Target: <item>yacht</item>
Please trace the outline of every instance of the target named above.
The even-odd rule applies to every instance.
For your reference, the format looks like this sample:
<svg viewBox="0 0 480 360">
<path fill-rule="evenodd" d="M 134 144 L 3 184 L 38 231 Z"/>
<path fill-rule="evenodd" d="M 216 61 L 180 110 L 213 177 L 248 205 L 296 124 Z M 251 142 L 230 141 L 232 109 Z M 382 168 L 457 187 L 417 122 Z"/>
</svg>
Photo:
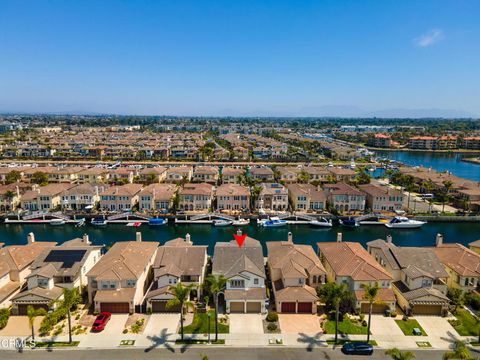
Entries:
<svg viewBox="0 0 480 360">
<path fill-rule="evenodd" d="M 322 217 L 317 220 L 313 220 L 308 223 L 312 226 L 317 227 L 331 228 L 333 226 L 331 220 L 328 220 L 323 217 Z"/>
<path fill-rule="evenodd" d="M 159 226 L 166 225 L 168 222 L 168 220 L 163 218 L 149 218 L 148 223 L 148 225 L 153 226 Z"/>
<path fill-rule="evenodd" d="M 215 220 L 213 221 L 213 225 L 216 227 L 226 227 L 232 225 L 233 221 L 229 220 L 225 220 L 221 219 L 219 220 Z"/>
<path fill-rule="evenodd" d="M 96 226 L 106 226 L 107 224 L 107 220 L 103 218 L 99 217 L 101 218 L 93 218 L 91 221 L 91 225 Z"/>
<path fill-rule="evenodd" d="M 385 224 L 386 227 L 396 229 L 394 228 L 404 229 L 408 229 L 419 228 L 425 224 L 426 224 L 426 222 L 410 219 L 406 217 L 405 217 L 398 216 L 394 218 L 389 222 Z"/>
<path fill-rule="evenodd" d="M 58 226 L 63 225 L 67 222 L 63 219 L 54 219 L 50 220 L 50 225 L 54 226 Z"/>
<path fill-rule="evenodd" d="M 238 219 L 233 221 L 232 225 L 237 226 L 242 226 L 249 225 L 250 221 L 250 219 L 246 219 L 240 218 Z"/>
<path fill-rule="evenodd" d="M 360 225 L 355 219 L 350 217 L 351 218 L 345 219 L 340 219 L 339 221 L 340 225 L 344 226 L 345 227 L 352 227 L 352 228 L 360 226 Z"/>
<path fill-rule="evenodd" d="M 271 217 L 268 219 L 259 220 L 259 225 L 266 227 L 281 227 L 287 225 L 287 221 L 286 220 L 282 220 L 277 217 Z"/>
</svg>

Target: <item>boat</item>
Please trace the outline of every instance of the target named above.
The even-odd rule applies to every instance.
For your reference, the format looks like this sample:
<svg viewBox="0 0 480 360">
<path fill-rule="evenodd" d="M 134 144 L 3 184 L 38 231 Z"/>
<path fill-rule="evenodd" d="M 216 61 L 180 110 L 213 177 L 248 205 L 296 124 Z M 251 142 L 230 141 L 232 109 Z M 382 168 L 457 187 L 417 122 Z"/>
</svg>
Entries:
<svg viewBox="0 0 480 360">
<path fill-rule="evenodd" d="M 106 226 L 107 224 L 107 220 L 103 218 L 95 218 L 91 220 L 91 225 L 96 226 Z"/>
<path fill-rule="evenodd" d="M 360 226 L 360 225 L 356 220 L 352 218 L 347 218 L 349 219 L 340 219 L 339 221 L 340 225 L 344 226 L 345 227 L 352 227 L 352 228 Z"/>
<path fill-rule="evenodd" d="M 357 222 L 361 225 L 384 225 L 390 221 L 392 217 L 386 217 L 375 215 L 370 215 L 372 216 L 364 217 L 360 220 L 361 219 L 357 219 Z"/>
<path fill-rule="evenodd" d="M 232 225 L 237 226 L 242 226 L 249 225 L 250 221 L 250 219 L 246 219 L 240 218 L 238 219 L 233 221 L 232 224 Z"/>
<path fill-rule="evenodd" d="M 331 220 L 328 220 L 322 217 L 323 218 L 321 218 L 317 220 L 313 220 L 309 222 L 310 225 L 316 227 L 320 227 L 331 228 L 333 225 Z"/>
<path fill-rule="evenodd" d="M 84 226 L 86 222 L 85 218 L 83 218 L 79 220 L 75 223 L 75 227 L 79 227 Z"/>
<path fill-rule="evenodd" d="M 57 226 L 64 225 L 66 223 L 64 219 L 51 219 L 49 223 L 51 223 L 49 224 L 53 226 Z"/>
<path fill-rule="evenodd" d="M 267 227 L 281 227 L 287 225 L 287 221 L 286 220 L 282 220 L 277 217 L 270 217 L 270 219 L 261 221 L 259 224 L 262 226 Z"/>
<path fill-rule="evenodd" d="M 232 225 L 233 221 L 229 220 L 225 220 L 221 219 L 222 220 L 215 220 L 213 221 L 213 225 L 217 227 L 224 227 Z"/>
<path fill-rule="evenodd" d="M 426 224 L 426 222 L 417 220 L 410 219 L 406 217 L 396 216 L 398 217 L 395 217 L 389 222 L 385 224 L 386 227 L 396 229 L 394 228 L 404 229 L 408 229 L 419 228 L 425 224 Z"/>
<path fill-rule="evenodd" d="M 131 227 L 138 227 L 142 225 L 142 223 L 140 222 L 130 222 L 126 224 L 126 226 Z"/>
<path fill-rule="evenodd" d="M 168 222 L 168 220 L 163 218 L 150 218 L 148 221 L 148 225 L 153 226 L 159 226 L 166 225 Z"/>
</svg>

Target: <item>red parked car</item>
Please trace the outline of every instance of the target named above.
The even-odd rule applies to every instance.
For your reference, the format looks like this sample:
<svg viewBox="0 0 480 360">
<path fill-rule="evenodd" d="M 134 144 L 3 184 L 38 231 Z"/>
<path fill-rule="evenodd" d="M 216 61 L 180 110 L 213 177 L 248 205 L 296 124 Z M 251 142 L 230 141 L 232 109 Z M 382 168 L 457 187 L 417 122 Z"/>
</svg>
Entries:
<svg viewBox="0 0 480 360">
<path fill-rule="evenodd" d="M 94 322 L 92 326 L 92 331 L 97 332 L 102 331 L 105 327 L 106 323 L 107 324 L 111 317 L 111 313 L 107 312 L 101 312 L 97 317 Z"/>
</svg>

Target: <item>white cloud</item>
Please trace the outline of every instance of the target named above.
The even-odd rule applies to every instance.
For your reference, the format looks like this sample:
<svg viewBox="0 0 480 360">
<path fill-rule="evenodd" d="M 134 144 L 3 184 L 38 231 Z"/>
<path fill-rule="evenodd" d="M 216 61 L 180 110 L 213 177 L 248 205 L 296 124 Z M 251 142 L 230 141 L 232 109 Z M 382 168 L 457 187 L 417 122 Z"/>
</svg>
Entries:
<svg viewBox="0 0 480 360">
<path fill-rule="evenodd" d="M 440 41 L 444 38 L 443 31 L 440 29 L 432 29 L 418 37 L 414 39 L 414 44 L 418 47 L 422 47 L 422 48 L 430 46 Z"/>
</svg>

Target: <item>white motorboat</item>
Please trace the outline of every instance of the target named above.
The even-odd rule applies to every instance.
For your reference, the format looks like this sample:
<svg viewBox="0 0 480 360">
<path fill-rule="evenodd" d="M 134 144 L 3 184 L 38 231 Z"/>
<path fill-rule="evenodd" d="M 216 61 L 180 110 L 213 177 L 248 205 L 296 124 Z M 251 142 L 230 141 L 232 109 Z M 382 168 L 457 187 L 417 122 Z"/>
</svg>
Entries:
<svg viewBox="0 0 480 360">
<path fill-rule="evenodd" d="M 394 228 L 404 229 L 408 229 L 419 228 L 425 224 L 426 224 L 426 222 L 417 220 L 410 219 L 406 217 L 404 217 L 398 216 L 394 218 L 389 222 L 385 224 L 386 227 L 396 229 Z"/>
<path fill-rule="evenodd" d="M 259 225 L 266 227 L 281 227 L 287 225 L 287 221 L 286 220 L 282 220 L 277 217 L 270 217 L 270 219 L 265 220 L 261 220 L 259 223 Z"/>
<path fill-rule="evenodd" d="M 106 226 L 107 224 L 107 220 L 103 218 L 95 218 L 91 220 L 91 225 L 96 226 Z"/>
<path fill-rule="evenodd" d="M 63 225 L 66 223 L 64 219 L 54 219 L 50 220 L 50 225 L 54 226 L 58 226 Z"/>
<path fill-rule="evenodd" d="M 84 226 L 86 222 L 85 218 L 83 218 L 79 220 L 75 223 L 75 227 L 80 227 Z"/>
<path fill-rule="evenodd" d="M 214 220 L 213 223 L 214 226 L 217 227 L 224 227 L 231 226 L 233 222 L 230 220 Z"/>
<path fill-rule="evenodd" d="M 240 218 L 238 219 L 233 221 L 232 224 L 232 225 L 237 226 L 244 226 L 249 225 L 250 221 L 250 219 L 246 219 Z"/>
<path fill-rule="evenodd" d="M 315 220 L 310 221 L 309 225 L 316 227 L 320 227 L 331 228 L 333 225 L 331 220 L 328 220 L 322 217 L 321 219 Z"/>
</svg>

